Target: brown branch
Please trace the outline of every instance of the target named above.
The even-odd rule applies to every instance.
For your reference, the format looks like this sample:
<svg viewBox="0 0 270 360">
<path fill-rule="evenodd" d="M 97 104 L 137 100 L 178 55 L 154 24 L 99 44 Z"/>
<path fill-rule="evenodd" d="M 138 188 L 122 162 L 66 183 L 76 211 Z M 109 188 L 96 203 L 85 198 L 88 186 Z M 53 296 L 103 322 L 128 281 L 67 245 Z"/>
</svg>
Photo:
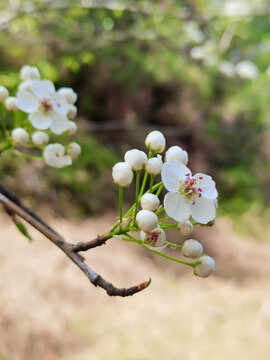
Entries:
<svg viewBox="0 0 270 360">
<path fill-rule="evenodd" d="M 74 249 L 74 245 L 69 243 L 60 235 L 47 225 L 44 225 L 44 221 L 40 222 L 39 220 L 40 218 L 36 216 L 35 217 L 24 209 L 21 205 L 22 205 L 20 200 L 19 205 L 15 203 L 2 193 L 0 191 L 0 201 L 3 205 L 6 210 L 19 216 L 36 229 L 52 242 L 66 254 L 80 269 L 88 278 L 90 282 L 94 285 L 102 288 L 106 291 L 109 296 L 122 296 L 120 297 L 130 296 L 138 292 L 143 290 L 150 285 L 151 279 L 138 285 L 127 288 L 117 288 L 111 283 L 107 281 L 100 275 L 91 269 L 88 265 L 84 263 L 84 259 L 81 255 L 77 253 L 78 249 L 82 246 L 83 243 L 78 243 L 75 247 L 75 252 Z M 97 239 L 101 239 L 98 237 L 94 240 L 93 245 Z M 88 246 L 92 242 L 87 242 Z M 103 244 L 99 244 L 98 246 Z"/>
<path fill-rule="evenodd" d="M 105 244 L 107 240 L 111 238 L 109 235 L 103 235 L 101 236 L 97 235 L 97 238 L 94 239 L 87 242 L 80 242 L 76 244 L 72 245 L 72 251 L 76 253 L 82 251 L 86 251 L 93 248 L 100 246 Z"/>
</svg>

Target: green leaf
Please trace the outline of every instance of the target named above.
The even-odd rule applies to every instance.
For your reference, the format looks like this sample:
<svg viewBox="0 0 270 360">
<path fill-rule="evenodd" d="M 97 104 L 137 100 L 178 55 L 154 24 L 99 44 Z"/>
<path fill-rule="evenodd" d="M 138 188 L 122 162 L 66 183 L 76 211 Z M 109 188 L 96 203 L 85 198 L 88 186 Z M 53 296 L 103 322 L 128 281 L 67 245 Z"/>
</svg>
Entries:
<svg viewBox="0 0 270 360">
<path fill-rule="evenodd" d="M 28 239 L 31 243 L 33 240 L 24 224 L 20 222 L 15 222 L 15 224 L 18 230 L 27 238 L 28 238 Z"/>
</svg>

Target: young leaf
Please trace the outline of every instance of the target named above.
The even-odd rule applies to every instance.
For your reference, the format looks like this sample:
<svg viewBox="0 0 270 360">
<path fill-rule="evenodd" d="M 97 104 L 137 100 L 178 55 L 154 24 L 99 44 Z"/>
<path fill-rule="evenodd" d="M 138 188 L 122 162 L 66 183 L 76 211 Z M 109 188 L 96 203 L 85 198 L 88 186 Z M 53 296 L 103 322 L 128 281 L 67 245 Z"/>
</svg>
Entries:
<svg viewBox="0 0 270 360">
<path fill-rule="evenodd" d="M 31 243 L 33 240 L 24 224 L 20 222 L 16 221 L 15 224 L 18 230 L 27 238 L 28 238 L 28 239 Z"/>
</svg>

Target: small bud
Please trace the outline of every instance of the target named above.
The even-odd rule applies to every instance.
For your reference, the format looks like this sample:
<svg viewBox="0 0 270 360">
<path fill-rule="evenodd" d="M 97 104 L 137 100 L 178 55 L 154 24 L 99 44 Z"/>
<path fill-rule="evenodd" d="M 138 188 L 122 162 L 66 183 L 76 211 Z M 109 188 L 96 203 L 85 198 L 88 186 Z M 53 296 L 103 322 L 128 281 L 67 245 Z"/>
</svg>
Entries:
<svg viewBox="0 0 270 360">
<path fill-rule="evenodd" d="M 49 135 L 46 133 L 42 131 L 38 131 L 32 134 L 32 141 L 34 145 L 39 146 L 44 146 L 44 145 L 48 144 L 49 140 Z"/>
<path fill-rule="evenodd" d="M 185 220 L 187 221 L 178 222 L 177 227 L 178 231 L 183 235 L 185 236 L 191 234 L 193 230 L 193 225 L 189 220 Z"/>
<path fill-rule="evenodd" d="M 38 80 L 40 79 L 40 75 L 39 71 L 36 67 L 32 67 L 28 65 L 26 65 L 22 67 L 20 71 L 20 78 L 23 80 Z"/>
<path fill-rule="evenodd" d="M 68 145 L 68 149 L 67 151 L 68 155 L 70 155 L 72 159 L 76 159 L 80 154 L 81 153 L 81 149 L 80 145 L 74 142 L 73 142 Z"/>
<path fill-rule="evenodd" d="M 141 206 L 143 210 L 156 211 L 159 206 L 160 203 L 159 199 L 156 195 L 149 193 L 145 193 L 141 198 Z"/>
<path fill-rule="evenodd" d="M 200 261 L 200 264 L 196 265 L 195 269 L 194 270 L 194 274 L 200 277 L 206 278 L 207 277 L 215 270 L 215 262 L 213 258 L 209 256 L 205 255 L 203 255 L 197 260 Z"/>
<path fill-rule="evenodd" d="M 65 99 L 69 104 L 73 104 L 75 103 L 77 99 L 77 95 L 73 90 L 72 88 L 65 87 L 58 89 L 58 93 L 60 93 Z"/>
<path fill-rule="evenodd" d="M 71 104 L 69 107 L 69 109 L 67 115 L 68 119 L 72 120 L 76 117 L 77 113 L 77 108 L 76 106 Z"/>
<path fill-rule="evenodd" d="M 151 231 L 157 227 L 158 223 L 158 219 L 155 213 L 148 210 L 142 210 L 138 212 L 136 217 L 136 221 L 140 229 L 141 229 L 146 232 L 147 232 Z"/>
<path fill-rule="evenodd" d="M 68 136 L 69 135 L 70 136 L 76 133 L 77 129 L 77 127 L 76 123 L 72 121 L 68 121 L 68 127 L 66 132 Z"/>
<path fill-rule="evenodd" d="M 4 103 L 7 110 L 14 112 L 16 112 L 18 109 L 17 102 L 17 98 L 15 97 L 8 97 L 7 99 L 6 97 L 5 103 Z"/>
<path fill-rule="evenodd" d="M 140 236 L 142 241 L 146 247 L 152 250 L 156 250 L 161 251 L 168 245 L 165 244 L 166 238 L 166 234 L 164 230 L 159 227 L 158 227 L 149 232 L 147 232 L 141 231 Z"/>
<path fill-rule="evenodd" d="M 130 165 L 132 169 L 136 171 L 141 170 L 144 168 L 147 162 L 147 156 L 144 152 L 137 149 L 133 149 L 126 152 L 124 158 L 126 162 Z"/>
<path fill-rule="evenodd" d="M 148 160 L 146 166 L 146 171 L 151 175 L 158 175 L 161 171 L 163 164 L 162 160 L 160 155 L 156 156 L 158 157 L 154 157 Z"/>
<path fill-rule="evenodd" d="M 149 150 L 151 151 L 160 153 L 164 151 L 166 145 L 166 141 L 164 135 L 159 131 L 151 131 L 146 138 L 145 143 Z"/>
<path fill-rule="evenodd" d="M 33 82 L 32 80 L 28 80 L 21 82 L 18 87 L 18 91 L 20 92 L 29 91 L 31 92 L 31 86 Z"/>
<path fill-rule="evenodd" d="M 12 131 L 11 135 L 14 142 L 16 144 L 22 145 L 26 145 L 29 140 L 29 136 L 27 132 L 22 128 L 16 128 Z"/>
<path fill-rule="evenodd" d="M 61 168 L 72 164 L 72 160 L 71 156 L 67 155 L 65 155 L 65 149 L 63 145 L 59 144 L 55 143 L 57 144 L 51 144 L 46 146 L 43 153 L 45 162 L 47 165 L 58 168 Z"/>
<path fill-rule="evenodd" d="M 203 248 L 201 244 L 198 241 L 191 239 L 185 241 L 183 246 L 182 248 L 182 252 L 185 257 L 193 258 L 193 259 L 197 258 L 201 256 L 203 252 Z"/>
<path fill-rule="evenodd" d="M 187 164 L 188 160 L 188 156 L 187 152 L 180 147 L 178 146 L 172 146 L 167 150 L 165 158 L 165 161 L 176 160 L 180 161 L 181 162 L 185 165 Z"/>
<path fill-rule="evenodd" d="M 133 173 L 131 168 L 129 164 L 124 162 L 120 162 L 116 164 L 115 164 L 112 170 L 112 176 L 114 180 L 115 183 L 121 186 L 129 186 L 131 183 L 133 179 Z"/>
<path fill-rule="evenodd" d="M 3 86 L 0 85 L 0 103 L 4 103 L 7 98 L 8 98 L 9 94 L 8 90 Z"/>
</svg>

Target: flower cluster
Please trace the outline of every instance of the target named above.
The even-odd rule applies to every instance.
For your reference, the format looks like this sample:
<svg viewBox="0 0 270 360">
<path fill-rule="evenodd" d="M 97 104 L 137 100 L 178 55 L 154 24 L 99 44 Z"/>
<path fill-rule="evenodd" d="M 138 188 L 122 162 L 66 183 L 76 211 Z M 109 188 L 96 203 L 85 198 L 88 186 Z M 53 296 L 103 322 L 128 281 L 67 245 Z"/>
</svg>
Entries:
<svg viewBox="0 0 270 360">
<path fill-rule="evenodd" d="M 182 235 L 187 236 L 192 233 L 195 225 L 206 226 L 211 226 L 216 216 L 217 200 L 218 195 L 215 184 L 211 176 L 200 173 L 193 175 L 187 166 L 188 160 L 188 153 L 179 146 L 172 146 L 165 152 L 164 163 L 161 154 L 165 149 L 166 143 L 164 135 L 158 131 L 152 131 L 146 138 L 145 143 L 149 151 L 148 155 L 143 151 L 136 149 L 128 150 L 124 156 L 124 161 L 116 164 L 113 168 L 112 175 L 115 183 L 119 185 L 120 219 L 111 230 L 111 234 L 119 237 L 124 240 L 135 242 L 164 257 L 193 267 L 195 276 L 208 277 L 215 269 L 215 262 L 211 257 L 204 254 L 202 245 L 194 239 L 188 239 L 182 244 L 178 244 L 167 241 L 165 231 L 169 228 L 176 228 Z M 123 214 L 123 189 L 131 184 L 136 173 L 136 186 L 135 203 L 124 216 Z M 189 262 L 166 254 L 162 251 L 168 246 L 181 251 L 183 256 L 195 260 Z M 156 175 L 161 175 L 161 181 L 155 184 Z M 166 193 L 162 202 L 160 196 L 165 187 Z M 146 188 L 148 177 L 150 175 L 149 188 Z M 161 217 L 165 211 L 167 217 Z M 142 171 L 144 176 L 141 182 Z M 139 237 L 135 233 L 139 233 Z"/>
<path fill-rule="evenodd" d="M 74 120 L 77 114 L 77 107 L 74 105 L 77 99 L 77 94 L 70 88 L 62 88 L 56 91 L 54 84 L 48 80 L 41 79 L 39 71 L 36 67 L 25 65 L 20 69 L 20 79 L 22 80 L 18 87 L 16 96 L 9 96 L 8 90 L 4 87 L 0 85 L 0 105 L 4 104 L 5 109 L 19 115 L 14 114 L 13 126 L 9 134 L 4 123 L 4 119 L 2 119 L 2 125 L 5 135 L 7 143 L 7 147 L 12 148 L 19 146 L 31 148 L 36 148 L 44 152 L 42 157 L 47 165 L 58 168 L 73 164 L 72 160 L 79 156 L 81 151 L 80 147 L 77 143 L 73 142 L 66 146 L 58 143 L 50 143 L 50 136 L 64 134 L 71 137 L 77 130 L 77 126 Z M 23 151 L 21 154 L 27 155 Z"/>
</svg>

